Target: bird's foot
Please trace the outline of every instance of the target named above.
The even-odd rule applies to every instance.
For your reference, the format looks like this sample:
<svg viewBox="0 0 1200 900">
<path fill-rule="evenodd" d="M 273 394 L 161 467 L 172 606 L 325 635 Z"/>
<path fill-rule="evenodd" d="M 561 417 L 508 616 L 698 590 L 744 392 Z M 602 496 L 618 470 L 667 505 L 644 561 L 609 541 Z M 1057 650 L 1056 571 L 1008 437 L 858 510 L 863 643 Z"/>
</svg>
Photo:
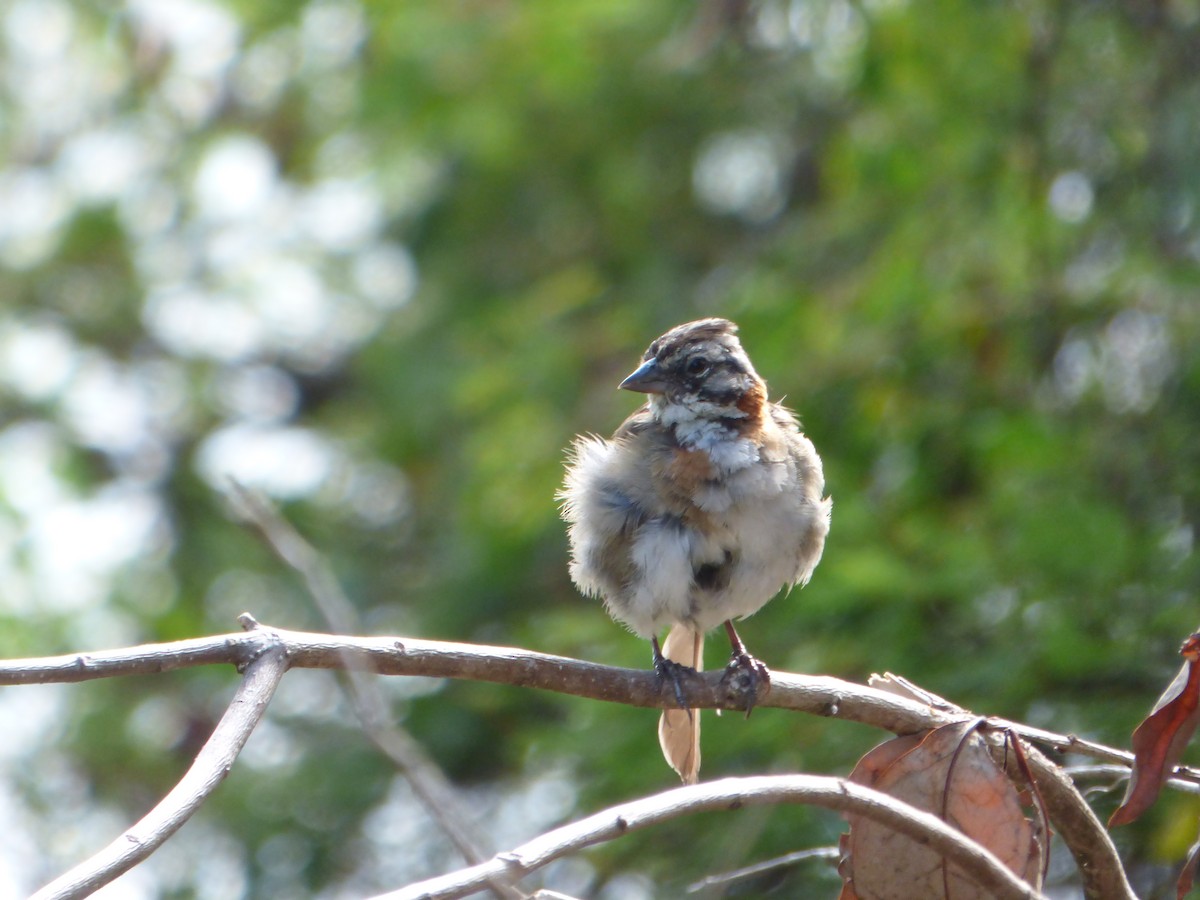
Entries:
<svg viewBox="0 0 1200 900">
<path fill-rule="evenodd" d="M 691 710 L 686 701 L 683 683 L 686 678 L 697 676 L 697 671 L 691 667 L 667 658 L 662 652 L 659 644 L 656 638 L 652 638 L 653 655 L 652 659 L 654 671 L 660 680 L 668 681 L 672 687 L 676 702 L 680 708 L 688 711 L 690 718 Z"/>
<path fill-rule="evenodd" d="M 747 653 L 743 648 L 740 652 L 735 650 L 725 668 L 721 683 L 728 697 L 738 705 L 744 708 L 748 718 L 757 701 L 769 693 L 771 686 L 770 670 L 763 662 Z"/>
</svg>

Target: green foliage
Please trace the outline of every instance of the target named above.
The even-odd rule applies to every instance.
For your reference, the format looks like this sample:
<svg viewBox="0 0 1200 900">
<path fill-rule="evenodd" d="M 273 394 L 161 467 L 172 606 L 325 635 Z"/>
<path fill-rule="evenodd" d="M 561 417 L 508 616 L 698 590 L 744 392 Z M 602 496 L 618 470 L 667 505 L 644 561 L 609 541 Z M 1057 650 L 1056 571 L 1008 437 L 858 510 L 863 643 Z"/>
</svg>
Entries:
<svg viewBox="0 0 1200 900">
<path fill-rule="evenodd" d="M 889 669 L 971 708 L 1122 744 L 1175 666 L 1174 646 L 1196 626 L 1194 528 L 1200 509 L 1197 135 L 1194 4 L 712 2 L 352 3 L 208 5 L 185 39 L 171 11 L 111 15 L 65 0 L 0 8 L 13 55 L 0 95 L 0 291 L 6 299 L 0 329 L 0 648 L 5 656 L 40 655 L 232 630 L 242 609 L 281 627 L 322 628 L 302 586 L 225 512 L 224 473 L 271 493 L 336 568 L 368 632 L 499 643 L 644 668 L 650 652 L 571 588 L 554 497 L 566 444 L 580 431 L 610 432 L 638 402 L 614 387 L 663 328 L 704 314 L 731 316 L 772 392 L 797 410 L 824 458 L 835 517 L 825 557 L 809 586 L 775 601 L 741 630 L 754 652 L 773 666 L 858 679 Z M 267 750 L 224 788 L 182 856 L 224 855 L 233 897 L 365 893 L 455 865 L 433 828 L 402 842 L 388 815 L 420 816 L 336 699 L 270 712 Z M 396 717 L 474 797 L 499 849 L 556 820 L 669 786 L 649 712 L 466 683 L 391 689 Z M 234 686 L 233 672 L 63 690 L 59 725 L 30 726 L 0 770 L 39 812 L 81 795 L 96 811 L 14 893 L 98 847 L 176 778 Z M 840 823 L 819 812 L 781 810 L 691 821 L 587 855 L 590 897 L 620 873 L 645 872 L 662 897 L 715 870 L 834 840 Z M 707 726 L 705 775 L 801 770 L 844 774 L 880 734 L 767 710 Z M 1134 866 L 1181 842 L 1166 814 L 1130 829 Z M 829 875 L 811 863 L 783 880 L 784 894 L 830 893 Z M 199 893 L 166 863 L 150 867 L 162 896 Z M 512 811 L 551 783 L 559 800 Z M 34 26 L 49 37 L 28 51 L 13 42 Z M 0 696 L 0 715 L 20 711 L 12 687 Z"/>
</svg>

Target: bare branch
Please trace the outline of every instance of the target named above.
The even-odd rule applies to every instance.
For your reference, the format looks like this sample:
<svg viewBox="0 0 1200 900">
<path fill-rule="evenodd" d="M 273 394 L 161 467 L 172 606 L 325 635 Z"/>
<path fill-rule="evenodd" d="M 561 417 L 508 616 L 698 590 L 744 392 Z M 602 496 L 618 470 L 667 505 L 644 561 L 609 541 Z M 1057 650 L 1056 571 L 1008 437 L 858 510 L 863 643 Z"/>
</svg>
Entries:
<svg viewBox="0 0 1200 900">
<path fill-rule="evenodd" d="M 247 667 L 244 678 L 222 718 L 182 779 L 148 814 L 100 852 L 81 863 L 34 894 L 32 900 L 64 900 L 86 896 L 130 869 L 149 856 L 186 821 L 225 778 L 254 728 L 258 723 L 287 668 L 284 648 L 280 644 L 268 648 Z"/>
<path fill-rule="evenodd" d="M 1013 874 L 995 855 L 934 816 L 873 789 L 828 776 L 790 775 L 729 778 L 703 784 L 676 788 L 654 796 L 615 806 L 572 824 L 555 829 L 480 866 L 425 881 L 379 896 L 374 900 L 449 900 L 470 895 L 497 879 L 513 882 L 565 855 L 671 819 L 703 811 L 734 810 L 750 805 L 781 803 L 801 803 L 857 814 L 894 829 L 946 857 L 998 900 L 1046 900 L 1042 894 Z"/>
<path fill-rule="evenodd" d="M 164 643 L 146 644 L 124 649 L 48 657 L 8 660 L 0 661 L 0 685 L 9 685 L 80 682 L 115 676 L 155 674 L 197 666 L 223 664 L 246 665 L 262 652 L 266 632 L 238 633 Z"/>
<path fill-rule="evenodd" d="M 104 677 L 153 674 L 201 665 L 231 664 L 242 667 L 262 652 L 267 642 L 282 642 L 289 656 L 289 667 L 339 669 L 352 665 L 367 667 L 380 674 L 466 679 L 528 687 L 639 707 L 660 708 L 677 706 L 671 687 L 664 688 L 652 671 L 625 669 L 515 648 L 390 637 L 351 637 L 275 629 L 265 625 L 248 631 L 116 650 L 0 661 L 0 685 L 80 682 Z M 840 679 L 774 671 L 771 692 L 757 702 L 758 708 L 781 708 L 864 723 L 900 734 L 913 733 L 953 722 L 971 714 L 962 709 L 933 709 L 920 702 Z M 994 728 L 1008 728 L 1032 743 L 1131 767 L 1132 753 L 1089 741 L 1002 719 L 988 719 Z M 688 680 L 688 705 L 698 708 L 732 708 L 721 687 L 721 671 L 713 671 Z M 1200 783 L 1200 771 L 1181 765 L 1172 774 L 1181 782 Z"/>
<path fill-rule="evenodd" d="M 290 667 L 329 669 L 366 668 L 381 674 L 465 679 L 529 687 L 644 708 L 677 707 L 674 691 L 650 670 L 625 669 L 515 648 L 390 637 L 352 637 L 285 630 L 264 625 L 239 633 L 109 651 L 0 662 L 0 685 L 82 681 L 119 675 L 152 674 L 186 667 L 223 663 L 243 665 L 261 653 L 265 641 L 284 644 Z M 919 702 L 835 678 L 773 672 L 771 693 L 758 701 L 758 708 L 777 707 L 867 723 L 897 733 L 911 733 L 962 719 L 962 713 L 933 710 Z M 693 708 L 740 708 L 728 696 L 719 670 L 687 679 L 687 703 Z"/>
</svg>

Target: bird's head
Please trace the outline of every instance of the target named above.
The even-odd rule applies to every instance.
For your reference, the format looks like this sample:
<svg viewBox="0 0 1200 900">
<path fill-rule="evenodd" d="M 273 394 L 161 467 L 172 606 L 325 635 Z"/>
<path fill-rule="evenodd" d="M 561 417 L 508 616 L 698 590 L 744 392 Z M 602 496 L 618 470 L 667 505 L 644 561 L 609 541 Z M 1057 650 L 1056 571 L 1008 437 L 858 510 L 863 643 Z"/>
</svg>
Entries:
<svg viewBox="0 0 1200 900">
<path fill-rule="evenodd" d="M 726 319 L 708 318 L 677 326 L 652 342 L 643 356 L 643 363 L 620 384 L 620 388 L 650 394 L 650 407 L 660 419 L 757 419 L 766 396 L 764 382 L 759 377 L 736 336 L 737 326 Z"/>
</svg>

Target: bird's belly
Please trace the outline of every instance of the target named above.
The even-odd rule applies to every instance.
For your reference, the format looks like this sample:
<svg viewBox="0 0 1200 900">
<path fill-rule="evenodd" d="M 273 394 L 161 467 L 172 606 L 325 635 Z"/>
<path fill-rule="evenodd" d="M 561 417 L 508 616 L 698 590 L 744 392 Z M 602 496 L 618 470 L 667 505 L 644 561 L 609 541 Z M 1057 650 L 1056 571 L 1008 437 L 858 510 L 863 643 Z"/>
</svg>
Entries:
<svg viewBox="0 0 1200 900">
<path fill-rule="evenodd" d="M 754 614 L 795 577 L 798 551 L 803 529 L 810 527 L 802 510 L 785 496 L 776 495 L 756 501 L 736 504 L 719 517 L 710 517 L 699 527 L 673 520 L 648 522 L 639 529 L 632 545 L 633 562 L 640 575 L 625 596 L 611 606 L 614 614 L 638 634 L 649 636 L 672 624 L 684 623 L 705 632 L 725 621 Z M 695 574 L 706 566 L 727 568 L 711 587 L 698 582 Z"/>
<path fill-rule="evenodd" d="M 732 511 L 726 525 L 731 547 L 736 548 L 728 584 L 698 599 L 696 621 L 701 630 L 712 629 L 727 620 L 745 617 L 757 612 L 785 586 L 792 582 L 796 568 L 796 548 L 799 543 L 799 531 L 808 526 L 789 504 L 782 502 L 783 498 L 773 498 L 752 508 L 740 507 Z"/>
</svg>

